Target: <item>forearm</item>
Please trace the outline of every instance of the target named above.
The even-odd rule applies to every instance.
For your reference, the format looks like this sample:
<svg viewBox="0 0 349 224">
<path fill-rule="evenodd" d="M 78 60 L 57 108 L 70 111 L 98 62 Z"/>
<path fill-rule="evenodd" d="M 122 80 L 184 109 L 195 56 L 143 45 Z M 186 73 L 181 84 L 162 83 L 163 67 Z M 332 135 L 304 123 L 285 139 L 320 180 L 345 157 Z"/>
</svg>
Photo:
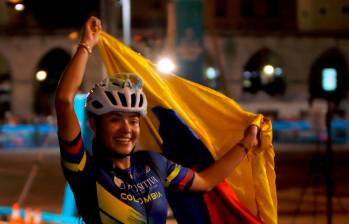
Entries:
<svg viewBox="0 0 349 224">
<path fill-rule="evenodd" d="M 70 141 L 74 139 L 80 131 L 80 127 L 76 116 L 74 110 L 74 99 L 75 95 L 79 88 L 82 83 L 89 55 L 92 49 L 98 41 L 98 38 L 102 28 L 99 19 L 95 17 L 90 17 L 86 22 L 84 27 L 80 44 L 74 55 L 62 75 L 56 90 L 55 103 L 56 113 L 57 117 L 58 133 L 60 138 L 66 141 Z"/>
<path fill-rule="evenodd" d="M 258 145 L 258 138 L 257 140 L 258 132 L 258 128 L 253 125 L 247 128 L 245 132 L 244 137 L 241 141 L 232 147 L 227 153 L 214 163 L 208 167 L 204 170 L 196 174 L 191 190 L 198 191 L 207 191 L 212 189 L 216 185 L 223 180 L 232 173 L 232 172 L 240 163 L 245 157 L 248 153 L 249 150 Z"/>
<path fill-rule="evenodd" d="M 70 62 L 63 73 L 57 89 L 56 96 L 56 108 L 58 103 L 66 104 L 67 103 L 72 104 L 76 93 L 82 83 L 89 55 L 96 44 L 99 36 L 101 32 L 102 28 L 100 20 L 95 17 L 90 17 L 85 24 L 83 29 L 81 41 L 78 48 Z"/>
<path fill-rule="evenodd" d="M 63 73 L 60 81 L 57 88 L 56 92 L 56 96 L 55 101 L 57 105 L 62 103 L 67 104 L 73 104 L 74 97 L 79 88 L 82 83 L 89 55 L 86 49 L 82 47 L 79 47 L 68 65 Z"/>
<path fill-rule="evenodd" d="M 226 154 L 210 166 L 202 171 L 197 173 L 191 190 L 198 191 L 207 191 L 212 189 L 216 185 L 220 182 L 224 180 L 239 164 L 245 157 L 246 155 L 245 149 L 238 145 L 233 146 Z"/>
</svg>

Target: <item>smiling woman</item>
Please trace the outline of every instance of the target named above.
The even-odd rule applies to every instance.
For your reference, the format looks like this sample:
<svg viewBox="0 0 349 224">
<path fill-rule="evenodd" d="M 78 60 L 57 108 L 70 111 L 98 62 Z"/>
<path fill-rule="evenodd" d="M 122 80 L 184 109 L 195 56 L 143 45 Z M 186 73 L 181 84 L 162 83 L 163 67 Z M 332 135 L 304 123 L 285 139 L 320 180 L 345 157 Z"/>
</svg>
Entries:
<svg viewBox="0 0 349 224">
<path fill-rule="evenodd" d="M 82 34 L 81 43 L 62 75 L 56 91 L 55 104 L 63 172 L 74 193 L 79 213 L 87 224 L 104 223 L 166 223 L 167 203 L 165 188 L 170 188 L 179 192 L 188 191 L 208 191 L 230 174 L 233 169 L 245 158 L 249 150 L 257 146 L 257 137 L 258 129 L 254 124 L 247 127 L 244 135 L 239 144 L 234 145 L 224 156 L 212 165 L 198 172 L 169 160 L 159 153 L 153 151 L 140 149 L 134 150 L 137 141 L 140 137 L 140 118 L 147 119 L 147 99 L 143 89 L 143 82 L 139 75 L 123 71 L 124 73 L 112 74 L 107 78 L 96 84 L 89 92 L 85 106 L 90 125 L 94 132 L 92 147 L 92 155 L 87 152 L 82 138 L 80 126 L 74 110 L 74 97 L 83 79 L 91 49 L 96 45 L 102 31 L 101 21 L 95 17 L 91 17 L 86 21 Z M 255 223 L 261 223 L 255 217 Z"/>
</svg>

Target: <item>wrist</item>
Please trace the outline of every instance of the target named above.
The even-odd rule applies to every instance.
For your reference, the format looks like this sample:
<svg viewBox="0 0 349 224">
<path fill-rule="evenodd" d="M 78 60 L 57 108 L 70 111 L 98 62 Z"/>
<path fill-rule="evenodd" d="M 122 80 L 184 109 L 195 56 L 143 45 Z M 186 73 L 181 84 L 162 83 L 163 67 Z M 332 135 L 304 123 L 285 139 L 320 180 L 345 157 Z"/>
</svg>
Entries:
<svg viewBox="0 0 349 224">
<path fill-rule="evenodd" d="M 92 54 L 92 50 L 91 47 L 85 42 L 83 41 L 79 43 L 78 48 L 82 48 L 86 50 L 89 55 Z"/>
<path fill-rule="evenodd" d="M 246 145 L 246 144 L 241 141 L 238 143 L 237 142 L 237 146 L 238 146 L 244 150 L 245 154 L 248 154 L 249 150 L 249 149 Z"/>
</svg>

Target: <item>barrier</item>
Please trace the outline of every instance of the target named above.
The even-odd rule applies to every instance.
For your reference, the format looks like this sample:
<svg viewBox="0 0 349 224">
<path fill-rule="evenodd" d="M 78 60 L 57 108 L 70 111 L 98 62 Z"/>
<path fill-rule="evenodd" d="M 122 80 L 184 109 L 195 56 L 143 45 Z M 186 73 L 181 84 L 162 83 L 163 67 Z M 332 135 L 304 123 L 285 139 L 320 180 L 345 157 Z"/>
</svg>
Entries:
<svg viewBox="0 0 349 224">
<path fill-rule="evenodd" d="M 283 121 L 279 120 L 272 122 L 273 128 L 273 141 L 280 143 L 297 143 L 302 144 L 324 142 L 327 138 L 326 129 L 317 129 L 313 128 L 311 124 L 307 120 L 287 121 Z M 332 121 L 332 140 L 334 144 L 349 144 L 349 120 L 340 119 L 336 119 Z"/>
<path fill-rule="evenodd" d="M 9 224 L 22 224 L 23 222 L 22 223 L 22 218 L 19 204 L 17 203 L 15 203 L 12 207 L 11 215 L 9 219 Z"/>
<path fill-rule="evenodd" d="M 75 216 L 67 216 L 45 212 L 41 212 L 41 221 L 39 222 L 44 222 L 62 224 L 83 224 L 82 220 L 79 218 Z M 0 207 L 0 216 L 6 216 L 12 218 L 13 209 L 11 207 L 1 206 Z M 24 220 L 22 220 L 25 216 L 25 211 L 26 210 L 17 208 L 19 209 L 14 211 L 17 215 L 19 210 L 20 218 L 20 222 L 17 224 L 23 224 L 22 221 Z M 11 221 L 7 224 L 12 224 Z"/>
</svg>

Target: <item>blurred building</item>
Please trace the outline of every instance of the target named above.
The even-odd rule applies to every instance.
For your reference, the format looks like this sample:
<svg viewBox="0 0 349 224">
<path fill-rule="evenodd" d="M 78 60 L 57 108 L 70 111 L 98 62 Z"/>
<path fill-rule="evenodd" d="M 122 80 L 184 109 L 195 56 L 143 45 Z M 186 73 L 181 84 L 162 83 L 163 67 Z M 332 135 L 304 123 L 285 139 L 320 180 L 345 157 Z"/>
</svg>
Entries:
<svg viewBox="0 0 349 224">
<path fill-rule="evenodd" d="M 342 111 L 349 111 L 349 101 L 346 96 L 349 79 L 348 65 L 349 59 L 349 19 L 349 3 L 345 0 L 330 1 L 306 0 L 192 0 L 203 3 L 204 33 L 202 53 L 204 59 L 203 72 L 206 85 L 216 89 L 239 102 L 245 108 L 253 112 L 262 112 L 276 118 L 296 118 L 309 111 L 309 100 L 312 96 L 321 100 L 328 93 L 339 100 Z M 98 0 L 78 1 L 74 5 L 69 1 L 36 1 L 28 5 L 29 9 L 22 11 L 15 11 L 13 7 L 16 1 L 0 2 L 0 100 L 0 114 L 7 110 L 20 115 L 31 113 L 52 113 L 52 97 L 62 69 L 74 51 L 78 41 L 76 35 L 85 19 L 91 14 L 99 15 L 105 22 L 107 30 L 117 37 L 122 37 L 121 26 L 121 13 L 119 1 L 105 0 L 101 4 Z M 168 12 L 168 4 L 175 1 L 145 0 L 147 1 L 131 1 L 132 27 L 132 47 L 147 57 L 154 61 L 169 48 L 169 42 L 172 38 L 167 26 L 169 17 L 176 16 Z M 101 78 L 103 69 L 97 55 L 93 54 L 94 60 L 90 60 L 87 75 L 82 90 L 89 89 L 93 83 Z M 38 82 L 35 76 L 39 70 L 49 70 L 46 81 Z M 79 11 L 83 2 L 89 10 Z M 53 13 L 52 8 L 62 12 L 59 16 Z M 43 7 L 48 10 L 44 14 Z"/>
</svg>

